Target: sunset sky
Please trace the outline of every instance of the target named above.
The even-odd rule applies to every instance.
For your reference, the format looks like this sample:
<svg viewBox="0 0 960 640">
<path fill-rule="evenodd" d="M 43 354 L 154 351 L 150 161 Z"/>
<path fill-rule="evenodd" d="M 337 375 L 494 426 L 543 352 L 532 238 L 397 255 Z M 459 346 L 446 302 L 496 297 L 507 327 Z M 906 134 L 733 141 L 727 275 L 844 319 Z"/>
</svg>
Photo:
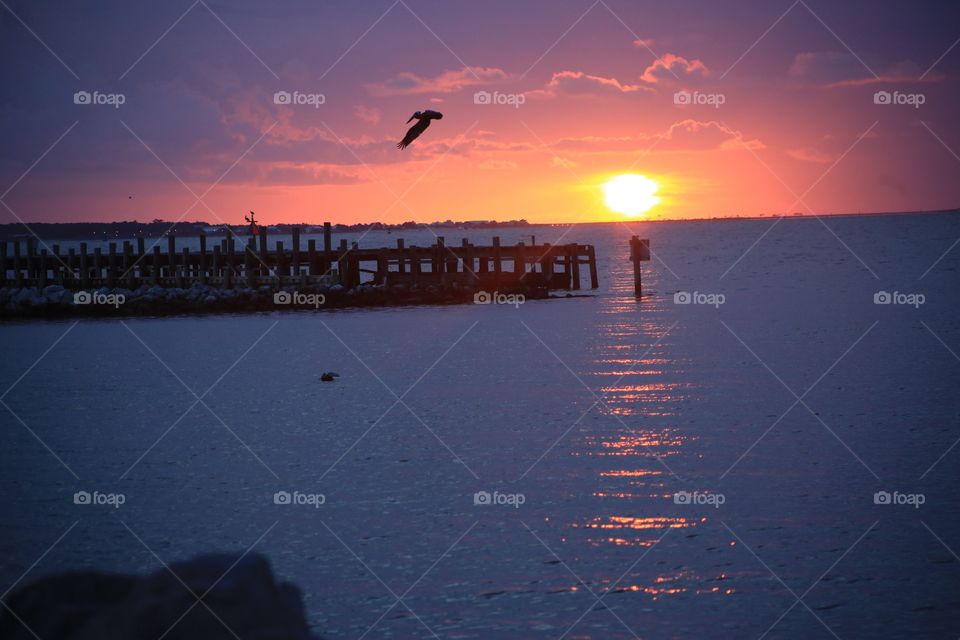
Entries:
<svg viewBox="0 0 960 640">
<path fill-rule="evenodd" d="M 200 220 L 239 223 L 251 208 L 262 222 L 385 222 L 523 218 L 541 223 L 623 219 L 605 206 L 601 185 L 613 176 L 634 172 L 657 182 L 660 201 L 645 216 L 651 219 L 786 213 L 925 210 L 960 207 L 960 44 L 960 3 L 945 2 L 787 0 L 648 2 L 613 0 L 486 1 L 414 0 L 327 1 L 177 0 L 160 3 L 105 1 L 46 2 L 6 0 L 0 10 L 2 69 L 0 184 L 2 221 Z M 405 151 L 395 149 L 414 110 L 435 109 L 445 114 Z M 79 90 L 95 94 L 121 104 L 74 104 Z M 296 92 L 306 104 L 275 104 L 277 91 Z M 886 92 L 896 104 L 876 104 L 875 93 Z"/>
</svg>

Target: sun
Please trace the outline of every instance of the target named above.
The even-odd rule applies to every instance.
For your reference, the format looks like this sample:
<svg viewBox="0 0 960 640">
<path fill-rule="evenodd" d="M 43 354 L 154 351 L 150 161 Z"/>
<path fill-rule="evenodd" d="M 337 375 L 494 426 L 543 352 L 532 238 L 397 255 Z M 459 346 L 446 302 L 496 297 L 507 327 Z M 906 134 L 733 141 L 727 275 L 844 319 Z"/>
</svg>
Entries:
<svg viewBox="0 0 960 640">
<path fill-rule="evenodd" d="M 637 216 L 646 212 L 661 201 L 655 194 L 660 186 L 656 182 L 644 176 L 637 174 L 622 174 L 609 179 L 603 186 L 605 204 L 611 211 L 630 216 Z"/>
</svg>

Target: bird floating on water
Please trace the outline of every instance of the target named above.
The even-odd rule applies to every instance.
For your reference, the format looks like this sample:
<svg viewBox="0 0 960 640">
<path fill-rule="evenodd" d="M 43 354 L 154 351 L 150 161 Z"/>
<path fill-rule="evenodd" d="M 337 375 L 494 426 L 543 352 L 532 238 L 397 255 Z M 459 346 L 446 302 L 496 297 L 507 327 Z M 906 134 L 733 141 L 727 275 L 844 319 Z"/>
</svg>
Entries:
<svg viewBox="0 0 960 640">
<path fill-rule="evenodd" d="M 443 118 L 443 114 L 432 110 L 416 111 L 407 122 L 408 123 L 415 119 L 419 121 L 409 129 L 401 142 L 396 145 L 398 149 L 403 150 L 425 131 L 429 126 L 431 120 L 438 120 Z"/>
</svg>

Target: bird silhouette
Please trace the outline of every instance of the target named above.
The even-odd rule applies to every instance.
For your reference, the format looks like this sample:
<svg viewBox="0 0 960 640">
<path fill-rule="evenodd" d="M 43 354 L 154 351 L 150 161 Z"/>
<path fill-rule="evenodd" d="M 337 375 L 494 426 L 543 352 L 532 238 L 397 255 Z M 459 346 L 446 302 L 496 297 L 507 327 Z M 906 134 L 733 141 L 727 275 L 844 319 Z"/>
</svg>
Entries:
<svg viewBox="0 0 960 640">
<path fill-rule="evenodd" d="M 408 123 L 415 119 L 419 121 L 408 130 L 402 141 L 397 144 L 398 149 L 403 150 L 424 132 L 429 126 L 432 119 L 442 119 L 443 115 L 438 112 L 430 110 L 416 111 L 407 122 Z"/>
</svg>

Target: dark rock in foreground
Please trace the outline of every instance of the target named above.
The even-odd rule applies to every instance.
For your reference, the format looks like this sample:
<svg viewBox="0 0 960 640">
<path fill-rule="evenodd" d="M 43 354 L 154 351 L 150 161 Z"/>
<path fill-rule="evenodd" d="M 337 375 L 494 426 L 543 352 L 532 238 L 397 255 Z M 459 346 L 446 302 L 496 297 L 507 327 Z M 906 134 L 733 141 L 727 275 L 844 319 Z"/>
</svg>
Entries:
<svg viewBox="0 0 960 640">
<path fill-rule="evenodd" d="M 299 588 L 287 583 L 276 583 L 266 557 L 251 553 L 241 559 L 236 555 L 207 555 L 171 565 L 172 572 L 164 569 L 145 577 L 101 573 L 94 571 L 71 572 L 44 578 L 9 595 L 0 616 L 0 638 L 14 640 L 122 640 L 204 640 L 311 640 Z"/>
</svg>

